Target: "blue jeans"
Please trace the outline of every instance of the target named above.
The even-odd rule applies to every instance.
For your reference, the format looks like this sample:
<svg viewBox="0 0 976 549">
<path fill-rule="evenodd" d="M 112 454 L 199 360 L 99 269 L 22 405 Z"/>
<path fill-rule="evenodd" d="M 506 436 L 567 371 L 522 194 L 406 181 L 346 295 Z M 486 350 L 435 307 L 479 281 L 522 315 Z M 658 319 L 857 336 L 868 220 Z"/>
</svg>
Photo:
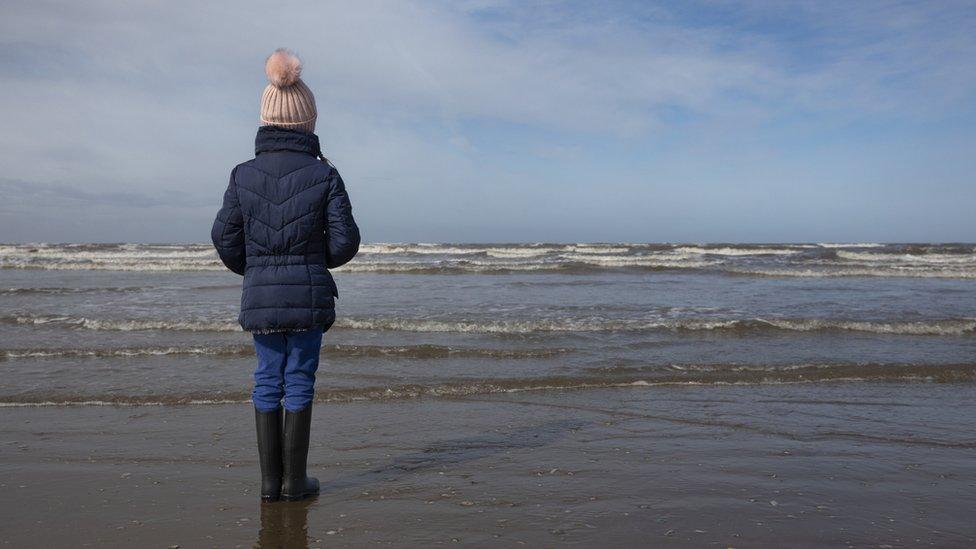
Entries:
<svg viewBox="0 0 976 549">
<path fill-rule="evenodd" d="M 298 412 L 310 404 L 314 396 L 315 373 L 318 367 L 323 332 L 320 328 L 306 331 L 298 331 L 263 334 L 253 334 L 254 344 L 258 361 L 254 376 L 255 385 L 252 396 L 254 406 L 262 412 L 270 412 L 278 409 L 283 399 L 285 409 L 292 412 Z"/>
</svg>

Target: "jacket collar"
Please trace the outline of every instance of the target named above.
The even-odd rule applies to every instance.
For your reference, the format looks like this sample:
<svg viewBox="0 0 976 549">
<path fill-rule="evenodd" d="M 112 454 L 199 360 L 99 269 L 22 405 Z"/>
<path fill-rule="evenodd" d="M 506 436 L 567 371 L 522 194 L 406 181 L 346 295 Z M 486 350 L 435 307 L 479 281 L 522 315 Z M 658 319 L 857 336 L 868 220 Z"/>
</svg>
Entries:
<svg viewBox="0 0 976 549">
<path fill-rule="evenodd" d="M 261 126 L 258 130 L 255 141 L 255 154 L 276 151 L 291 151 L 304 153 L 316 156 L 321 155 L 319 140 L 317 135 L 273 126 Z"/>
</svg>

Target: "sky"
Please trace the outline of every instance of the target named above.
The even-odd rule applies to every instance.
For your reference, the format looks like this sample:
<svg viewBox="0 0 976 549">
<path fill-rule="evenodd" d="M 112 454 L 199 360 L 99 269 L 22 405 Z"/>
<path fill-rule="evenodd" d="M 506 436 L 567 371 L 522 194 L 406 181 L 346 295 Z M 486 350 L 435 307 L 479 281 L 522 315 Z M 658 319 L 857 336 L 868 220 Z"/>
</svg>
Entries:
<svg viewBox="0 0 976 549">
<path fill-rule="evenodd" d="M 295 50 L 304 61 L 303 78 L 316 95 L 322 148 L 343 175 L 366 242 L 973 242 L 976 234 L 976 2 L 811 1 L 527 2 L 518 1 L 142 2 L 4 0 L 0 16 L 0 242 L 205 242 L 233 166 L 252 157 L 266 57 L 279 46 Z"/>
</svg>

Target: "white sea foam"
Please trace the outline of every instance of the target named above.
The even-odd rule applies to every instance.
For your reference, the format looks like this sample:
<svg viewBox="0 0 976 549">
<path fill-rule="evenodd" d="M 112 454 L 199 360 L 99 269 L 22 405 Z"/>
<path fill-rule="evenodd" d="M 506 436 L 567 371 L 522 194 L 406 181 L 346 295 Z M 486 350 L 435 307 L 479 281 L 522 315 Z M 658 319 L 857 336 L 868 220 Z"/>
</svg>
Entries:
<svg viewBox="0 0 976 549">
<path fill-rule="evenodd" d="M 351 273 L 385 272 L 398 273 L 407 273 L 418 272 L 422 273 L 435 272 L 470 272 L 474 273 L 485 272 L 514 271 L 542 271 L 562 269 L 566 265 L 554 262 L 544 263 L 464 260 L 460 261 L 439 261 L 435 262 L 405 261 L 370 261 L 364 260 L 349 263 L 337 269 L 336 272 Z"/>
<path fill-rule="evenodd" d="M 454 247 L 445 245 L 429 244 L 384 244 L 364 244 L 360 246 L 360 252 L 365 253 L 382 255 L 385 254 L 405 254 L 407 253 L 429 255 L 462 255 L 479 254 L 485 252 L 485 248 L 478 248 L 474 247 L 468 248 Z"/>
<path fill-rule="evenodd" d="M 729 256 L 747 256 L 770 255 L 793 255 L 800 252 L 797 250 L 782 248 L 753 247 L 743 248 L 728 247 L 716 248 L 707 248 L 695 246 L 683 246 L 675 249 L 676 252 L 681 252 L 697 254 L 705 254 Z"/>
<path fill-rule="evenodd" d="M 379 255 L 400 255 L 407 254 L 457 256 L 486 255 L 490 257 L 507 258 L 524 258 L 539 257 L 559 251 L 576 248 L 572 246 L 470 246 L 460 247 L 452 245 L 424 244 L 365 244 L 360 247 L 360 253 Z M 621 250 L 626 251 L 627 247 Z"/>
<path fill-rule="evenodd" d="M 715 265 L 720 262 L 703 260 L 699 257 L 691 258 L 668 252 L 662 253 L 653 253 L 646 255 L 597 255 L 570 253 L 560 255 L 559 257 L 568 261 L 590 265 L 608 267 L 621 267 L 632 266 L 674 268 L 702 268 Z"/>
<path fill-rule="evenodd" d="M 930 264 L 960 264 L 965 265 L 976 264 L 976 254 L 944 254 L 938 253 L 916 254 L 893 254 L 866 252 L 841 251 L 835 252 L 839 258 L 860 262 L 879 263 L 889 263 Z"/>
<path fill-rule="evenodd" d="M 360 257 L 339 269 L 346 273 L 394 273 L 413 274 L 462 273 L 575 272 L 603 269 L 705 269 L 743 275 L 797 277 L 823 277 L 840 276 L 976 278 L 976 252 L 971 245 L 932 245 L 930 253 L 903 253 L 904 246 L 893 246 L 884 250 L 872 250 L 886 245 L 869 243 L 808 245 L 788 244 L 739 245 L 591 244 L 522 244 L 516 245 L 410 244 L 363 244 Z M 71 245 L 31 244 L 27 245 L 0 245 L 0 268 L 13 269 L 138 271 L 155 272 L 184 271 L 225 271 L 211 246 L 203 244 L 181 245 L 153 245 L 133 244 L 113 245 L 79 244 Z M 824 248 L 841 247 L 830 257 L 811 256 L 810 246 Z"/>
<path fill-rule="evenodd" d="M 577 244 L 572 246 L 567 247 L 567 250 L 580 254 L 616 254 L 631 252 L 632 247 L 628 246 L 598 245 Z"/>
<path fill-rule="evenodd" d="M 555 250 L 551 248 L 489 248 L 484 251 L 489 257 L 502 258 L 522 258 L 541 257 L 553 253 Z"/>
<path fill-rule="evenodd" d="M 976 334 L 976 318 L 952 319 L 928 321 L 901 321 L 889 322 L 822 319 L 765 319 L 757 320 L 776 328 L 788 331 L 813 331 L 836 330 L 898 335 L 923 335 L 946 336 L 972 335 Z"/>
<path fill-rule="evenodd" d="M 147 262 L 143 261 L 135 262 L 114 261 L 86 263 L 70 263 L 64 262 L 42 263 L 31 262 L 27 263 L 6 263 L 0 262 L 0 268 L 29 269 L 60 270 L 68 271 L 75 270 L 98 270 L 144 272 L 200 271 L 222 271 L 226 268 L 215 259 L 213 262 L 183 262 L 179 261 L 159 262 Z"/>
<path fill-rule="evenodd" d="M 99 319 L 95 318 L 49 315 L 26 315 L 2 316 L 0 320 L 10 323 L 42 326 L 46 325 L 93 330 L 110 331 L 133 331 L 156 330 L 191 331 L 240 331 L 241 327 L 237 322 L 227 321 L 199 320 L 181 320 L 175 321 L 140 319 Z"/>
<path fill-rule="evenodd" d="M 11 268 L 59 270 L 107 270 L 130 271 L 179 271 L 220 270 L 224 268 L 211 246 L 197 245 L 146 245 L 126 244 L 121 246 L 95 245 L 32 245 L 0 246 L 0 268 Z"/>
<path fill-rule="evenodd" d="M 138 248 L 134 245 L 124 245 L 117 248 L 103 248 L 90 249 L 67 246 L 58 246 L 36 247 L 26 245 L 0 246 L 0 256 L 15 256 L 29 258 L 64 259 L 87 260 L 91 261 L 104 260 L 131 259 L 155 259 L 176 258 L 180 259 L 197 258 L 211 258 L 216 257 L 214 249 L 209 246 L 196 245 L 161 247 L 157 246 Z"/>
<path fill-rule="evenodd" d="M 976 318 L 966 318 L 911 322 L 859 321 L 824 319 L 666 319 L 659 320 L 586 318 L 576 319 L 505 321 L 460 321 L 394 318 L 340 318 L 335 326 L 349 329 L 430 332 L 455 332 L 512 334 L 542 332 L 579 332 L 679 330 L 697 331 L 752 330 L 776 330 L 805 332 L 822 331 L 849 331 L 896 335 L 919 335 L 950 336 L 973 335 L 976 331 Z"/>
<path fill-rule="evenodd" d="M 489 320 L 426 319 L 402 317 L 340 317 L 335 324 L 335 328 L 378 331 L 446 332 L 469 333 L 520 334 L 543 332 L 584 332 L 673 330 L 688 331 L 733 331 L 776 330 L 805 332 L 839 330 L 898 335 L 935 335 L 948 336 L 973 335 L 976 331 L 976 318 L 962 318 L 925 321 L 860 321 L 832 319 L 745 318 L 739 319 L 681 318 L 622 319 L 592 316 L 580 318 Z M 132 319 L 96 319 L 92 318 L 48 315 L 17 315 L 0 318 L 7 323 L 59 326 L 77 329 L 108 331 L 203 331 L 234 332 L 242 330 L 236 322 L 200 319 L 175 321 Z"/>
<path fill-rule="evenodd" d="M 876 243 L 818 243 L 817 245 L 824 248 L 875 248 L 884 247 L 886 244 Z"/>
<path fill-rule="evenodd" d="M 726 269 L 728 272 L 741 275 L 779 277 L 816 278 L 837 277 L 893 277 L 938 278 L 976 279 L 976 270 L 948 269 L 902 268 L 891 266 L 884 266 L 861 268 L 852 268 L 831 266 L 820 269 L 812 269 L 782 268 L 776 269 L 748 268 L 735 267 Z"/>
<path fill-rule="evenodd" d="M 589 244 L 585 243 L 552 245 L 543 244 L 486 246 L 468 245 L 462 246 L 447 244 L 414 244 L 392 243 L 361 244 L 360 251 L 364 253 L 377 254 L 403 254 L 407 253 L 429 255 L 466 255 L 481 254 L 499 257 L 534 257 L 566 251 L 589 254 L 625 253 L 641 245 L 611 244 Z"/>
<path fill-rule="evenodd" d="M 35 358 L 51 358 L 70 357 L 75 358 L 98 357 L 131 357 L 154 356 L 187 355 L 210 355 L 243 354 L 251 350 L 249 346 L 208 347 L 194 346 L 176 347 L 168 347 L 79 349 L 14 349 L 0 350 L 0 358 L 12 359 Z"/>
</svg>

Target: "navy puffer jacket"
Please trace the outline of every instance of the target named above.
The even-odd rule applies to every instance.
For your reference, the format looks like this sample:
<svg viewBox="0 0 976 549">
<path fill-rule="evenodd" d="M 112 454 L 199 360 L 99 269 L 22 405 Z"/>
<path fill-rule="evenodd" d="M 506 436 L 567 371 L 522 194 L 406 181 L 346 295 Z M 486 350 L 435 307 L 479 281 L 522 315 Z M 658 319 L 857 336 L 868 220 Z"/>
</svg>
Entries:
<svg viewBox="0 0 976 549">
<path fill-rule="evenodd" d="M 335 320 L 334 299 L 339 294 L 329 269 L 340 266 L 351 260 L 359 249 L 360 235 L 342 179 L 333 165 L 318 158 L 321 154 L 316 135 L 265 125 L 258 131 L 256 139 L 256 157 L 235 167 L 212 229 L 213 243 L 222 261 L 231 271 L 244 276 L 239 322 L 245 330 L 262 333 L 316 328 L 329 329 Z"/>
</svg>

